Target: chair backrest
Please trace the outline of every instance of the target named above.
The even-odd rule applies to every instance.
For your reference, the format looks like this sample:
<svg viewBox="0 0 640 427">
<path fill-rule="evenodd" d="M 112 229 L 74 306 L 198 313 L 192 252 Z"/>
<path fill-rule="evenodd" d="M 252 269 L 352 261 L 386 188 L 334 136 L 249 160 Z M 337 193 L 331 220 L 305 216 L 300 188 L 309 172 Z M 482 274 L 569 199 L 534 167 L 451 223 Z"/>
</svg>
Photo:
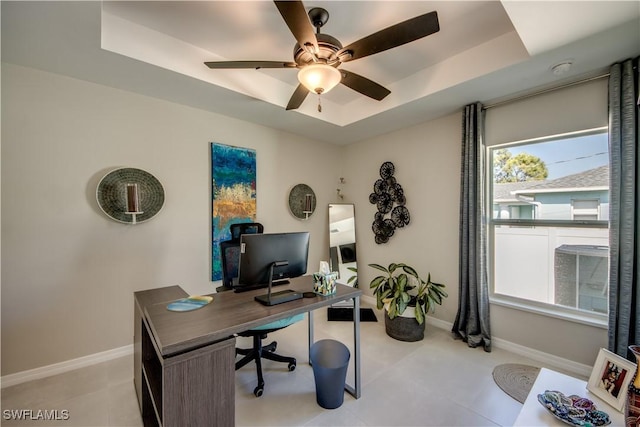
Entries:
<svg viewBox="0 0 640 427">
<path fill-rule="evenodd" d="M 239 241 L 242 234 L 262 234 L 264 229 L 263 225 L 260 223 L 253 222 L 251 223 L 239 223 L 230 225 L 231 239 L 233 241 Z"/>
<path fill-rule="evenodd" d="M 238 272 L 240 253 L 240 236 L 243 234 L 259 234 L 263 233 L 264 228 L 262 224 L 258 223 L 241 223 L 230 225 L 231 239 L 220 243 L 221 261 L 222 266 L 223 286 L 229 288 L 233 288 L 233 279 L 238 276 Z"/>
</svg>

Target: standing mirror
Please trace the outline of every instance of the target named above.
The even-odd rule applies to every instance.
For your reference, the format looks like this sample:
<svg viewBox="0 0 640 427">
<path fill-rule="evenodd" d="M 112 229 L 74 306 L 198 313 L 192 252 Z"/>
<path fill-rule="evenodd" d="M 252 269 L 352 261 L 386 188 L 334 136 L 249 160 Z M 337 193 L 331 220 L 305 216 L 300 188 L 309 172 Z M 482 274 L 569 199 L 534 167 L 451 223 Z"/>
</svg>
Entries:
<svg viewBox="0 0 640 427">
<path fill-rule="evenodd" d="M 357 287 L 357 270 L 356 247 L 355 220 L 354 204 L 329 204 L 329 227 L 330 263 L 331 271 L 337 271 L 339 275 L 338 283 L 344 284 L 350 286 Z"/>
</svg>

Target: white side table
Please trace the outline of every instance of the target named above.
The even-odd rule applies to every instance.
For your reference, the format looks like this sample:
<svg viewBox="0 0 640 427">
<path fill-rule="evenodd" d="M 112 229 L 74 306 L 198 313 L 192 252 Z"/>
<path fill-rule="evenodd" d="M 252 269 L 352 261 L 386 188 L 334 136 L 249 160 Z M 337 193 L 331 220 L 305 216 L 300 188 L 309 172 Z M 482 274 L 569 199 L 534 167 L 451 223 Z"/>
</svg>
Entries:
<svg viewBox="0 0 640 427">
<path fill-rule="evenodd" d="M 582 380 L 565 375 L 548 369 L 542 368 L 513 426 L 561 426 L 566 427 L 567 425 L 556 418 L 545 408 L 538 402 L 537 395 L 543 393 L 547 390 L 554 390 L 559 391 L 568 396 L 574 394 L 589 399 L 594 402 L 597 408 L 607 413 L 611 420 L 610 426 L 624 426 L 624 415 L 605 402 L 594 395 L 587 390 L 587 382 Z"/>
</svg>

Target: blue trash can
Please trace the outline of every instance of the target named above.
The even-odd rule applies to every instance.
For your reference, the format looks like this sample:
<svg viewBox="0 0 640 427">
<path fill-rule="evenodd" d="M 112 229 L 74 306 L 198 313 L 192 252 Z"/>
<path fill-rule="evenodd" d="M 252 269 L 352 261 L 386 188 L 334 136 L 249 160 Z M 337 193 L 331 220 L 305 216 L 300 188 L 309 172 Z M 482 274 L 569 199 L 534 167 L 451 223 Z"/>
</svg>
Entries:
<svg viewBox="0 0 640 427">
<path fill-rule="evenodd" d="M 347 347 L 340 342 L 326 339 L 318 341 L 311 346 L 310 353 L 310 358 L 314 374 L 316 390 L 316 395 L 317 403 L 322 407 L 326 409 L 334 409 L 340 407 L 344 400 L 344 396 L 346 376 L 350 357 L 350 353 Z"/>
</svg>

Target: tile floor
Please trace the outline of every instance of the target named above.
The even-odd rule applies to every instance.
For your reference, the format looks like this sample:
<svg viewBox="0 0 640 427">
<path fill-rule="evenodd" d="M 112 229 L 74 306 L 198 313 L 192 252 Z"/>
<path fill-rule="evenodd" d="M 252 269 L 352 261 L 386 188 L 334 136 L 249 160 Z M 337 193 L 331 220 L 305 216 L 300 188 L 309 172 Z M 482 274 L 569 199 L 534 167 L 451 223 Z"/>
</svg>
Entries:
<svg viewBox="0 0 640 427">
<path fill-rule="evenodd" d="M 298 358 L 298 368 L 288 373 L 286 365 L 265 360 L 263 364 L 266 384 L 263 397 L 257 398 L 252 394 L 256 383 L 254 364 L 249 365 L 236 372 L 236 425 L 242 426 L 511 426 L 522 406 L 495 386 L 491 373 L 495 365 L 503 363 L 523 363 L 540 366 L 539 363 L 500 349 L 487 353 L 479 349 L 470 349 L 460 341 L 453 340 L 448 332 L 428 325 L 424 341 L 407 343 L 394 340 L 385 334 L 383 317 L 376 311 L 379 322 L 361 323 L 362 398 L 356 400 L 346 393 L 342 407 L 332 410 L 325 410 L 316 403 L 312 368 L 308 365 L 306 320 L 274 333 L 269 337 L 278 341 L 278 351 Z M 133 384 L 133 355 L 66 373 L 2 389 L 1 396 L 4 426 L 142 426 Z M 353 328 L 350 322 L 327 322 L 325 309 L 315 313 L 315 340 L 336 339 L 352 347 Z M 24 409 L 68 410 L 69 418 L 63 421 L 20 421 L 4 419 L 5 410 Z M 353 385 L 352 365 L 346 380 Z"/>
</svg>

